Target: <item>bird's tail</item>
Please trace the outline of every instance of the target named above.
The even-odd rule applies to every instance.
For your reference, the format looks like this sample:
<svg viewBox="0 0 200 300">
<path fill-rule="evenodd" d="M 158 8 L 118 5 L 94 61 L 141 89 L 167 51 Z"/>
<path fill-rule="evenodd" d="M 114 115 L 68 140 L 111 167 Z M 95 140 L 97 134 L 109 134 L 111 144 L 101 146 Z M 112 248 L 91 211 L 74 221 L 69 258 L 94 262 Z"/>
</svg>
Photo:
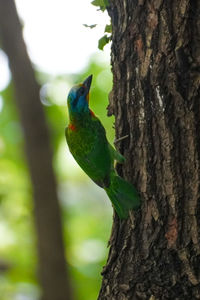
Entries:
<svg viewBox="0 0 200 300">
<path fill-rule="evenodd" d="M 113 205 L 120 219 L 126 219 L 128 216 L 129 210 L 133 209 L 135 210 L 139 208 L 140 206 L 140 198 L 136 190 L 133 185 L 123 179 L 113 172 L 111 175 L 111 182 L 109 187 L 104 189 L 105 190 Z"/>
</svg>

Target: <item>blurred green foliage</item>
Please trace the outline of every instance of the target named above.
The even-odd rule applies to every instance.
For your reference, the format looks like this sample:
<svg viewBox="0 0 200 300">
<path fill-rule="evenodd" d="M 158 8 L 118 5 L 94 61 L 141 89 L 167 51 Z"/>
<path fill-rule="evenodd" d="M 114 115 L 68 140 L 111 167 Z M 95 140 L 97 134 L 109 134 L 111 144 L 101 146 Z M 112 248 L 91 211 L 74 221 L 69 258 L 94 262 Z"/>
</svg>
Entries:
<svg viewBox="0 0 200 300">
<path fill-rule="evenodd" d="M 88 68 L 78 75 L 52 77 L 47 74 L 36 73 L 37 77 L 42 86 L 41 91 L 41 98 L 45 111 L 49 129 L 54 156 L 53 162 L 58 184 L 58 192 L 62 210 L 63 223 L 67 262 L 69 266 L 71 280 L 76 300 L 96 300 L 101 282 L 100 274 L 108 252 L 107 245 L 111 229 L 112 209 L 106 194 L 89 179 L 78 166 L 69 153 L 64 136 L 64 130 L 68 121 L 66 101 L 67 93 L 72 85 L 85 79 L 88 75 L 94 74 L 90 98 L 91 108 L 100 118 L 106 129 L 108 138 L 111 142 L 114 138 L 113 119 L 106 116 L 106 108 L 108 104 L 108 94 L 111 90 L 112 76 L 108 65 L 93 57 L 90 62 Z M 12 82 L 0 94 L 0 151 L 0 300 L 28 299 L 35 300 L 39 298 L 40 291 L 37 278 L 37 264 L 36 235 L 34 227 L 32 189 L 24 153 L 24 139 L 23 132 L 15 105 L 15 98 Z"/>
</svg>

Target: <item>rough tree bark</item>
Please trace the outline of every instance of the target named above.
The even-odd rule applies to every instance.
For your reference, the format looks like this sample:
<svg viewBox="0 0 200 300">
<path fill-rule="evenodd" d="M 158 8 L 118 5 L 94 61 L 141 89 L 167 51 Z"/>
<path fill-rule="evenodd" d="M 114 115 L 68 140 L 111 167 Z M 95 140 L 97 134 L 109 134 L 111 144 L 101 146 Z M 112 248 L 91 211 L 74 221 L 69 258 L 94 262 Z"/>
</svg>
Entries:
<svg viewBox="0 0 200 300">
<path fill-rule="evenodd" d="M 114 81 L 113 89 L 110 98 L 109 113 L 115 115 L 116 121 L 116 136 L 120 137 L 128 134 L 129 138 L 123 140 L 117 145 L 126 158 L 126 164 L 118 169 L 121 174 L 136 185 L 141 194 L 143 203 L 140 211 L 136 213 L 131 213 L 129 220 L 121 222 L 115 217 L 110 243 L 110 250 L 107 264 L 103 271 L 103 280 L 101 290 L 98 299 L 188 299 L 200 299 L 200 200 L 199 196 L 200 174 L 200 23 L 200 0 L 194 0 L 133 0 L 110 0 L 108 10 L 112 23 L 112 48 L 111 58 Z"/>
<path fill-rule="evenodd" d="M 39 95 L 39 86 L 36 81 L 34 76 L 34 72 L 29 59 L 23 39 L 21 27 L 17 14 L 15 5 L 13 0 L 0 0 L 0 36 L 3 47 L 8 56 L 15 86 L 17 104 L 19 111 L 24 132 L 26 152 L 33 186 L 34 198 L 36 227 L 38 242 L 39 266 L 39 272 L 42 288 L 42 300 L 62 300 L 71 299 L 69 284 L 67 277 L 61 226 L 61 220 L 56 189 L 56 183 L 52 165 L 52 154 L 50 148 L 50 142 L 44 114 Z"/>
</svg>

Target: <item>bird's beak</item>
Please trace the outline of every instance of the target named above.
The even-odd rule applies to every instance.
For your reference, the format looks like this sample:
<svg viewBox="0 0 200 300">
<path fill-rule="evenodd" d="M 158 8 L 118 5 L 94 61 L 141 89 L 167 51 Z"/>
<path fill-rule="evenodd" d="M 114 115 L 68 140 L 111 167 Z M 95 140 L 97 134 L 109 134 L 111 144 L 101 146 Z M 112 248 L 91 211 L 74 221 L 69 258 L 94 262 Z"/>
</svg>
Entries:
<svg viewBox="0 0 200 300">
<path fill-rule="evenodd" d="M 87 92 L 88 95 L 89 92 L 92 80 L 92 75 L 88 76 L 90 77 L 87 77 L 83 83 L 83 84 L 86 88 Z"/>
</svg>

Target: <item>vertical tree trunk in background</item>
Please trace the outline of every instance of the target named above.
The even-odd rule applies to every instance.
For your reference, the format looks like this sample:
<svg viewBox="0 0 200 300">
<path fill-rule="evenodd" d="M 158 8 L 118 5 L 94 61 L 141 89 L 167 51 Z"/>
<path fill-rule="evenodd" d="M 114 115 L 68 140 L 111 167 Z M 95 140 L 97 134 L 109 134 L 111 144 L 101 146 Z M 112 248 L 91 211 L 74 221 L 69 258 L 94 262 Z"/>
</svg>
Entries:
<svg viewBox="0 0 200 300">
<path fill-rule="evenodd" d="M 200 174 L 200 19 L 200 0 L 137 0 L 110 0 L 108 10 L 111 17 L 113 30 L 112 39 L 112 52 L 111 56 L 114 84 L 110 99 L 109 113 L 113 113 L 116 118 L 116 134 L 118 138 L 128 134 L 129 138 L 120 142 L 119 149 L 126 158 L 126 164 L 118 170 L 126 178 L 136 185 L 141 194 L 143 202 L 140 212 L 132 213 L 130 219 L 120 223 L 116 216 L 113 231 L 110 242 L 110 251 L 107 265 L 104 269 L 102 287 L 98 299 L 174 299 L 181 300 L 200 299 L 200 200 L 199 196 Z"/>
<path fill-rule="evenodd" d="M 15 86 L 17 104 L 20 114 L 22 124 L 24 131 L 26 151 L 33 185 L 35 210 L 36 229 L 38 240 L 39 266 L 39 274 L 42 286 L 43 300 L 62 300 L 71 299 L 69 294 L 69 284 L 67 278 L 61 227 L 61 220 L 56 189 L 56 183 L 52 165 L 52 154 L 50 150 L 50 145 L 47 127 L 45 122 L 45 118 L 39 95 L 39 87 L 35 79 L 34 74 L 26 49 L 22 36 L 22 31 L 13 0 L 0 0 L 0 37 L 2 41 L 3 47 L 8 56 Z"/>
</svg>

